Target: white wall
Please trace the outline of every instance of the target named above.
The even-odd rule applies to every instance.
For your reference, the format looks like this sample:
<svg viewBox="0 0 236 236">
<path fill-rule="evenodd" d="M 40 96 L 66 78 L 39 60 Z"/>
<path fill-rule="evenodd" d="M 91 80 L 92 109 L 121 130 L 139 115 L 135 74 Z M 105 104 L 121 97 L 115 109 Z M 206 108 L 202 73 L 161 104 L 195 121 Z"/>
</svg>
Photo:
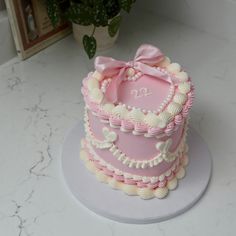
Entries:
<svg viewBox="0 0 236 236">
<path fill-rule="evenodd" d="M 199 29 L 213 34 L 225 39 L 229 40 L 236 41 L 236 0 L 146 0 L 148 1 L 139 0 L 138 3 L 140 9 L 148 10 L 175 20 L 188 25 L 193 26 Z"/>
<path fill-rule="evenodd" d="M 5 62 L 16 56 L 16 52 L 13 40 L 11 31 L 10 26 L 7 15 L 6 10 L 1 10 L 0 13 L 0 65 Z"/>
</svg>

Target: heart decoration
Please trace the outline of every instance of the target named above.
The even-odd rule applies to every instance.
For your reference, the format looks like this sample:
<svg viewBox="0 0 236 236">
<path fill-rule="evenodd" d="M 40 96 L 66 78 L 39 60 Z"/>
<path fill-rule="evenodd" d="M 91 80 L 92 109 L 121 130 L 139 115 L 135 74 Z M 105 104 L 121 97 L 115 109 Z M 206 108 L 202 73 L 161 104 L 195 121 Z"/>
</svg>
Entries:
<svg viewBox="0 0 236 236">
<path fill-rule="evenodd" d="M 111 142 L 112 142 L 116 141 L 117 137 L 117 134 L 115 132 L 111 131 L 108 131 L 110 130 L 106 127 L 104 127 L 102 131 L 106 141 Z"/>
</svg>

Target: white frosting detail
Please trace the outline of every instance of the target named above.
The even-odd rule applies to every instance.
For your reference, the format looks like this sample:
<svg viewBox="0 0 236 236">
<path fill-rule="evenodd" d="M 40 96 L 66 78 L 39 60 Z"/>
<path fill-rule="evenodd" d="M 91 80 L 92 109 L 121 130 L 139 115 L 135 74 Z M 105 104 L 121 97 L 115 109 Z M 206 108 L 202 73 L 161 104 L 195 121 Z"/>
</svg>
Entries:
<svg viewBox="0 0 236 236">
<path fill-rule="evenodd" d="M 160 124 L 161 120 L 158 118 L 158 116 L 153 113 L 149 113 L 145 116 L 144 120 L 144 124 L 145 123 L 150 126 L 152 127 L 156 127 Z"/>
<path fill-rule="evenodd" d="M 112 109 L 112 114 L 120 118 L 124 118 L 126 115 L 128 111 L 125 106 L 121 105 L 119 105 L 115 107 Z"/>
<path fill-rule="evenodd" d="M 178 179 L 182 179 L 185 175 L 185 169 L 182 167 L 181 166 L 179 170 L 176 174 L 176 176 Z"/>
<path fill-rule="evenodd" d="M 110 130 L 106 127 L 104 127 L 102 131 L 106 141 L 109 142 L 113 143 L 114 142 L 115 142 L 117 138 L 117 134 L 115 132 L 111 131 L 108 131 Z"/>
<path fill-rule="evenodd" d="M 171 63 L 171 64 L 167 66 L 167 70 L 172 73 L 175 73 L 180 72 L 181 68 L 181 66 L 177 63 Z"/>
<path fill-rule="evenodd" d="M 127 118 L 135 122 L 142 122 L 144 118 L 144 114 L 143 113 L 140 109 L 135 109 L 135 108 L 127 114 Z"/>
<path fill-rule="evenodd" d="M 103 80 L 103 78 L 104 78 L 102 74 L 97 71 L 94 71 L 93 75 L 91 76 L 94 78 L 99 81 Z"/>
<path fill-rule="evenodd" d="M 176 177 L 174 177 L 174 178 L 169 181 L 168 180 L 167 186 L 169 190 L 174 190 L 177 186 L 178 182 Z"/>
<path fill-rule="evenodd" d="M 189 92 L 191 88 L 190 83 L 186 82 L 182 83 L 181 82 L 178 86 L 178 88 L 180 92 L 185 94 Z"/>
<path fill-rule="evenodd" d="M 106 103 L 106 104 L 102 106 L 103 110 L 109 113 L 110 112 L 114 109 L 115 106 L 111 103 Z"/>
<path fill-rule="evenodd" d="M 154 197 L 154 194 L 152 190 L 148 188 L 138 188 L 137 192 L 139 196 L 143 199 L 150 199 Z"/>
<path fill-rule="evenodd" d="M 91 91 L 95 88 L 97 88 L 98 90 L 99 86 L 99 82 L 95 79 L 91 78 L 93 79 L 89 79 L 87 82 L 87 84 L 89 91 Z"/>
<path fill-rule="evenodd" d="M 176 159 L 175 155 L 171 154 L 169 150 L 172 144 L 172 140 L 171 138 L 169 139 L 164 142 L 159 142 L 156 144 L 156 148 L 160 151 L 160 155 L 164 161 L 165 160 L 166 162 L 170 162 Z"/>
<path fill-rule="evenodd" d="M 166 111 L 161 112 L 158 116 L 158 118 L 163 122 L 159 124 L 160 129 L 161 128 L 164 128 L 171 119 L 172 117 L 170 113 Z"/>
<path fill-rule="evenodd" d="M 93 88 L 91 92 L 91 99 L 96 102 L 98 103 L 102 103 L 101 102 L 103 99 L 103 94 L 101 90 L 97 88 Z"/>
<path fill-rule="evenodd" d="M 103 80 L 101 84 L 101 90 L 104 94 L 106 92 L 107 88 L 109 85 L 111 81 L 111 78 L 110 78 Z"/>
<path fill-rule="evenodd" d="M 158 65 L 158 66 L 163 67 L 167 67 L 171 62 L 169 57 L 165 57 L 164 60 L 161 61 Z"/>
<path fill-rule="evenodd" d="M 183 107 L 179 104 L 175 102 L 172 102 L 168 105 L 167 110 L 170 114 L 174 116 L 175 115 L 179 114 L 182 108 Z"/>
<path fill-rule="evenodd" d="M 185 104 L 186 100 L 187 100 L 187 96 L 184 94 L 179 93 L 175 94 L 175 95 L 173 99 L 173 101 L 181 105 Z"/>
<path fill-rule="evenodd" d="M 177 79 L 181 82 L 186 82 L 188 79 L 188 74 L 184 71 L 182 71 L 180 72 L 175 75 Z"/>
<path fill-rule="evenodd" d="M 158 198 L 161 199 L 167 196 L 168 192 L 168 188 L 164 187 L 165 188 L 158 188 L 154 191 L 154 195 Z"/>
<path fill-rule="evenodd" d="M 127 72 L 126 72 L 128 77 L 131 77 L 135 75 L 135 71 L 134 68 L 128 68 Z"/>
<path fill-rule="evenodd" d="M 111 131 L 106 127 L 103 128 L 102 133 L 103 131 L 104 140 L 99 140 L 94 137 L 91 133 L 88 123 L 88 118 L 86 114 L 85 121 L 85 130 L 88 141 L 89 140 L 92 145 L 99 149 L 108 149 L 115 145 L 113 144 L 116 140 L 117 138 L 117 134 L 115 132 Z"/>
</svg>

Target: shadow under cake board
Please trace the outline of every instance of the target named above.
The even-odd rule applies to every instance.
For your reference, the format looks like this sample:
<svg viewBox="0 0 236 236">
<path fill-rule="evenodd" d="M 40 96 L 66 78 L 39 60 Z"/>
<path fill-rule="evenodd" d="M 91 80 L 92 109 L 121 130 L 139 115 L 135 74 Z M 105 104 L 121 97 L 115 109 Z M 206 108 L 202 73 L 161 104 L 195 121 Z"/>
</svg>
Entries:
<svg viewBox="0 0 236 236">
<path fill-rule="evenodd" d="M 141 224 L 153 223 L 166 220 L 181 214 L 191 208 L 200 198 L 206 190 L 211 175 L 212 163 L 210 153 L 203 139 L 198 135 L 196 131 L 190 128 L 188 132 L 187 140 L 189 147 L 189 163 L 186 169 L 186 175 L 184 179 L 179 180 L 178 187 L 174 190 L 169 192 L 166 198 L 162 199 L 153 198 L 145 201 L 138 196 L 129 196 L 119 190 L 115 190 L 106 184 L 100 182 L 96 179 L 95 175 L 88 171 L 83 162 L 79 157 L 80 145 L 80 141 L 84 136 L 84 127 L 81 121 L 75 127 L 71 129 L 66 137 L 62 150 L 62 169 L 64 176 L 65 182 L 74 197 L 86 207 L 97 214 L 119 222 Z"/>
</svg>

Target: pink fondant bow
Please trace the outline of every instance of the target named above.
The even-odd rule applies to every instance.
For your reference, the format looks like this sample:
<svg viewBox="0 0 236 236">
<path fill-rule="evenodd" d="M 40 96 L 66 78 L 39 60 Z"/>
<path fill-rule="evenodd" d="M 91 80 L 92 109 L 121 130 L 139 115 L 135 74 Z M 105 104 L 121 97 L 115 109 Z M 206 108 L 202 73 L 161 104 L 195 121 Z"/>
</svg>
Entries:
<svg viewBox="0 0 236 236">
<path fill-rule="evenodd" d="M 133 61 L 126 62 L 124 61 L 119 61 L 109 57 L 104 57 L 100 56 L 95 59 L 95 69 L 106 77 L 111 77 L 112 80 L 109 86 L 109 100 L 112 102 L 116 102 L 118 98 L 118 89 L 120 84 L 125 77 L 127 69 L 129 68 L 133 68 L 143 73 L 168 82 L 168 83 L 172 83 L 172 82 L 169 76 L 153 67 L 155 65 L 162 61 L 164 57 L 163 53 L 157 48 L 151 45 L 144 44 L 139 47 L 137 51 Z"/>
</svg>

